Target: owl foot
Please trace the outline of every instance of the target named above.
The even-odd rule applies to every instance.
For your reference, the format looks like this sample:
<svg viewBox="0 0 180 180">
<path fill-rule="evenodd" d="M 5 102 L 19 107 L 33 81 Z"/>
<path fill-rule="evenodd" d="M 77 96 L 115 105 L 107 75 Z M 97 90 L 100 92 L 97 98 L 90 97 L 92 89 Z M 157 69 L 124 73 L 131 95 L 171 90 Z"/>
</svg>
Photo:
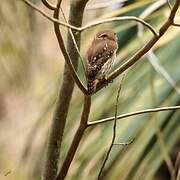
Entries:
<svg viewBox="0 0 180 180">
<path fill-rule="evenodd" d="M 106 76 L 104 76 L 102 80 L 103 83 L 105 87 L 107 87 L 109 83 Z"/>
</svg>

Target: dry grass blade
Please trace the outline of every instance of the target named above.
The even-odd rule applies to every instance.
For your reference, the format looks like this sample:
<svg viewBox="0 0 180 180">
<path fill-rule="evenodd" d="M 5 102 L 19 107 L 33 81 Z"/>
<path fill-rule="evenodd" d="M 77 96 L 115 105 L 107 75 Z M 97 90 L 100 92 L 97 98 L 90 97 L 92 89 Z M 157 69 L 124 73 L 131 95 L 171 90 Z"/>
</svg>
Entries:
<svg viewBox="0 0 180 180">
<path fill-rule="evenodd" d="M 148 60 L 153 67 L 159 74 L 163 76 L 166 81 L 174 88 L 179 95 L 180 95 L 180 89 L 176 86 L 176 82 L 173 79 L 165 69 L 159 62 L 157 57 L 154 53 L 153 50 L 149 50 L 151 51 L 147 52 L 146 56 L 148 59 Z M 144 19 L 154 12 L 155 11 L 161 7 L 166 4 L 167 1 L 165 0 L 161 0 L 154 3 L 142 12 L 139 17 L 142 19 Z M 138 31 L 137 33 L 141 40 L 142 44 L 144 44 L 143 39 L 143 34 L 144 28 L 139 22 L 138 27 Z"/>
</svg>

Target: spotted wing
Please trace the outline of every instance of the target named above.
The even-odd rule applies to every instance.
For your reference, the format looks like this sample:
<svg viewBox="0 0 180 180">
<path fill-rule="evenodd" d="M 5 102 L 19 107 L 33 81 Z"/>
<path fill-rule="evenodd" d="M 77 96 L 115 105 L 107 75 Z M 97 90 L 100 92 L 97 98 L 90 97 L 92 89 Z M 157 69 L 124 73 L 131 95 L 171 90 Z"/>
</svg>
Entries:
<svg viewBox="0 0 180 180">
<path fill-rule="evenodd" d="M 97 74 L 98 74 L 103 66 L 114 54 L 117 49 L 117 45 L 116 42 L 112 41 L 105 40 L 103 41 L 97 41 L 94 43 L 92 45 L 88 51 L 88 64 L 87 71 L 88 79 L 95 79 Z"/>
</svg>

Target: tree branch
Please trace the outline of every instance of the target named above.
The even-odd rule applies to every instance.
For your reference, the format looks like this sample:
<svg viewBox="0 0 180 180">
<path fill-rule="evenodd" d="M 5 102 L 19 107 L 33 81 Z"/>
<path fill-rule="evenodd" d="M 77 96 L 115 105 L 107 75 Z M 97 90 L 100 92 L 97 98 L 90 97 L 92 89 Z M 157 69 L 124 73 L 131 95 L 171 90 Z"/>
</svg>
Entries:
<svg viewBox="0 0 180 180">
<path fill-rule="evenodd" d="M 82 112 L 80 124 L 76 132 L 71 145 L 69 149 L 65 159 L 61 168 L 60 172 L 57 177 L 56 180 L 63 180 L 67 174 L 68 170 L 73 159 L 79 144 L 86 129 L 88 127 L 87 124 L 88 119 L 90 111 L 91 103 L 91 97 L 89 96 L 85 96 L 84 99 L 84 103 L 83 112 Z"/>
<path fill-rule="evenodd" d="M 152 37 L 152 39 L 143 47 L 133 56 L 126 62 L 112 73 L 109 76 L 106 81 L 106 82 L 103 81 L 98 84 L 97 91 L 98 91 L 104 87 L 107 83 L 112 82 L 112 80 L 119 76 L 119 75 L 125 71 L 133 65 L 138 61 L 142 59 L 140 58 L 147 53 L 155 44 L 160 39 L 162 35 L 164 35 L 167 30 L 170 26 L 174 24 L 174 18 L 180 4 L 180 0 L 176 0 L 176 1 L 170 13 L 168 20 L 163 24 L 159 30 L 159 35 L 157 36 Z"/>
<path fill-rule="evenodd" d="M 168 107 L 164 107 L 151 109 L 147 109 L 138 111 L 132 112 L 117 116 L 118 121 L 120 119 L 122 119 L 128 117 L 134 116 L 137 115 L 150 113 L 164 111 L 176 110 L 180 109 L 180 106 L 172 106 Z M 114 117 L 111 117 L 107 118 L 91 122 L 88 122 L 88 127 L 101 124 L 104 123 L 106 123 L 114 120 Z"/>
<path fill-rule="evenodd" d="M 83 84 L 78 76 L 78 75 L 73 65 L 70 57 L 66 50 L 63 40 L 62 36 L 59 30 L 58 19 L 59 13 L 59 9 L 57 12 L 57 8 L 54 12 L 55 12 L 54 16 L 55 17 L 50 19 L 54 19 L 53 21 L 54 23 L 55 31 L 59 45 L 60 47 L 65 60 L 68 65 L 70 69 L 70 71 L 72 74 L 73 78 L 75 81 L 77 85 L 84 94 L 88 94 L 87 90 Z M 23 0 L 26 4 L 30 6 L 34 9 L 41 13 L 42 15 L 42 11 L 39 9 L 37 7 L 27 0 Z M 68 24 L 66 23 L 65 23 L 61 22 L 61 25 Z M 46 13 L 43 13 L 46 17 L 48 17 L 44 14 Z M 74 27 L 76 26 L 71 26 Z"/>
<path fill-rule="evenodd" d="M 170 0 L 167 0 L 168 5 L 170 9 L 171 10 L 172 10 L 172 6 L 170 2 Z M 178 27 L 180 27 L 180 24 L 176 23 L 174 23 L 171 25 Z"/>
<path fill-rule="evenodd" d="M 171 6 L 170 0 L 167 0 L 167 3 L 170 9 L 172 9 L 172 4 Z"/>
<path fill-rule="evenodd" d="M 54 23 L 54 27 L 57 39 L 61 50 L 65 60 L 68 65 L 69 68 L 72 76 L 74 80 L 79 88 L 84 94 L 88 94 L 87 89 L 86 89 L 78 76 L 78 75 L 72 63 L 72 61 L 67 51 L 66 50 L 63 40 L 61 33 L 59 29 L 59 25 L 56 23 Z M 57 20 L 59 15 L 59 10 L 60 9 L 54 11 L 54 16 Z"/>
<path fill-rule="evenodd" d="M 57 99 L 56 105 L 56 109 L 55 109 L 52 121 L 52 126 L 50 130 L 50 134 L 48 144 L 45 166 L 43 170 L 43 180 L 55 180 L 57 174 L 59 159 L 60 154 L 61 156 L 61 144 L 65 125 L 71 99 L 74 87 L 74 81 L 72 77 L 72 73 L 69 68 L 69 64 L 65 63 L 63 78 L 62 85 L 59 92 Z M 72 1 L 69 18 L 69 22 L 74 25 L 81 26 L 82 22 L 83 14 L 86 3 L 84 0 L 79 1 L 81 2 L 73 1 Z M 74 48 L 70 34 L 68 32 L 67 45 L 67 50 L 69 53 L 69 55 L 72 60 L 73 66 L 76 70 L 78 66 L 78 54 L 74 49 Z M 56 33 L 60 48 L 64 46 L 60 41 L 62 38 L 61 33 L 59 29 L 59 25 L 55 22 L 54 24 L 54 28 Z M 54 12 L 54 16 L 58 19 L 60 4 L 61 4 L 61 0 L 59 0 L 57 4 L 57 8 Z M 77 46 L 80 47 L 80 35 L 79 33 L 75 35 L 75 39 L 77 43 Z M 67 51 L 62 51 L 63 52 L 67 53 L 65 52 Z"/>
<path fill-rule="evenodd" d="M 65 27 L 70 28 L 74 30 L 79 31 L 79 28 L 75 26 L 65 23 L 57 19 L 50 16 L 43 11 L 35 5 L 28 0 L 20 0 L 22 1 L 30 7 L 34 9 L 34 10 L 38 12 L 43 16 L 49 20 L 54 23 L 56 23 Z"/>
<path fill-rule="evenodd" d="M 172 77 L 169 74 L 164 67 L 160 64 L 158 59 L 156 55 L 155 54 L 152 49 L 147 52 L 146 56 L 149 62 L 155 70 L 158 73 L 174 88 L 176 92 L 180 95 L 180 91 L 179 87 L 177 87 L 176 83 Z M 144 19 L 161 7 L 165 5 L 167 2 L 167 0 L 159 0 L 151 5 L 140 14 L 139 18 Z M 139 38 L 143 45 L 144 44 L 143 37 L 143 32 L 144 28 L 139 22 L 138 27 L 138 31 L 137 33 Z"/>
<path fill-rule="evenodd" d="M 154 36 L 158 36 L 158 33 L 156 33 L 155 29 L 149 24 L 143 20 L 139 18 L 132 16 L 124 16 L 122 17 L 115 17 L 102 20 L 100 20 L 96 22 L 89 24 L 80 28 L 80 31 L 83 31 L 92 27 L 102 24 L 111 22 L 120 21 L 134 21 L 138 22 L 142 24 L 146 27 L 152 32 Z"/>
<path fill-rule="evenodd" d="M 41 0 L 44 5 L 49 9 L 51 10 L 55 10 L 57 8 L 55 6 L 51 4 L 46 0 Z"/>
<path fill-rule="evenodd" d="M 28 0 L 20 0 L 22 1 L 35 10 L 52 22 L 55 23 L 56 23 L 65 27 L 70 28 L 73 30 L 78 31 L 76 32 L 81 32 L 86 30 L 90 28 L 101 24 L 113 22 L 118 21 L 130 21 L 130 20 L 138 22 L 144 25 L 145 26 L 152 32 L 154 36 L 158 36 L 158 35 L 155 30 L 151 25 L 146 22 L 145 21 L 133 16 L 116 17 L 102 20 L 92 23 L 82 27 L 73 26 L 73 25 L 57 20 L 59 19 L 53 18 L 51 17 L 36 6 Z"/>
<path fill-rule="evenodd" d="M 80 50 L 79 50 L 75 39 L 72 31 L 71 28 L 68 28 L 70 34 L 73 42 L 76 50 L 79 55 L 80 60 L 83 67 L 85 78 L 86 76 L 86 81 L 87 79 L 86 72 L 86 68 L 84 64 L 83 58 L 80 53 Z M 61 12 L 66 23 L 68 23 L 68 22 L 65 16 L 65 15 L 63 10 L 60 6 Z"/>
</svg>

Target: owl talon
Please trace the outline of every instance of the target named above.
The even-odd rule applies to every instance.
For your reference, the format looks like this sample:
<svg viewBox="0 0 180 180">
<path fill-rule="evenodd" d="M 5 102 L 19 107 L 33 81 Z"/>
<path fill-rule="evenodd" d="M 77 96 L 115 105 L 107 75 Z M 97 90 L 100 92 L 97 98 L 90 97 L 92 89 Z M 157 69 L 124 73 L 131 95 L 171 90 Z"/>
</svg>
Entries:
<svg viewBox="0 0 180 180">
<path fill-rule="evenodd" d="M 102 81 L 104 85 L 104 87 L 107 87 L 109 83 L 113 83 L 113 80 L 109 81 L 108 80 L 107 76 L 106 78 L 105 76 L 102 80 Z"/>
<path fill-rule="evenodd" d="M 106 75 L 105 77 L 103 77 L 102 81 L 105 87 L 107 87 L 109 83 L 107 80 L 107 79 Z"/>
</svg>

